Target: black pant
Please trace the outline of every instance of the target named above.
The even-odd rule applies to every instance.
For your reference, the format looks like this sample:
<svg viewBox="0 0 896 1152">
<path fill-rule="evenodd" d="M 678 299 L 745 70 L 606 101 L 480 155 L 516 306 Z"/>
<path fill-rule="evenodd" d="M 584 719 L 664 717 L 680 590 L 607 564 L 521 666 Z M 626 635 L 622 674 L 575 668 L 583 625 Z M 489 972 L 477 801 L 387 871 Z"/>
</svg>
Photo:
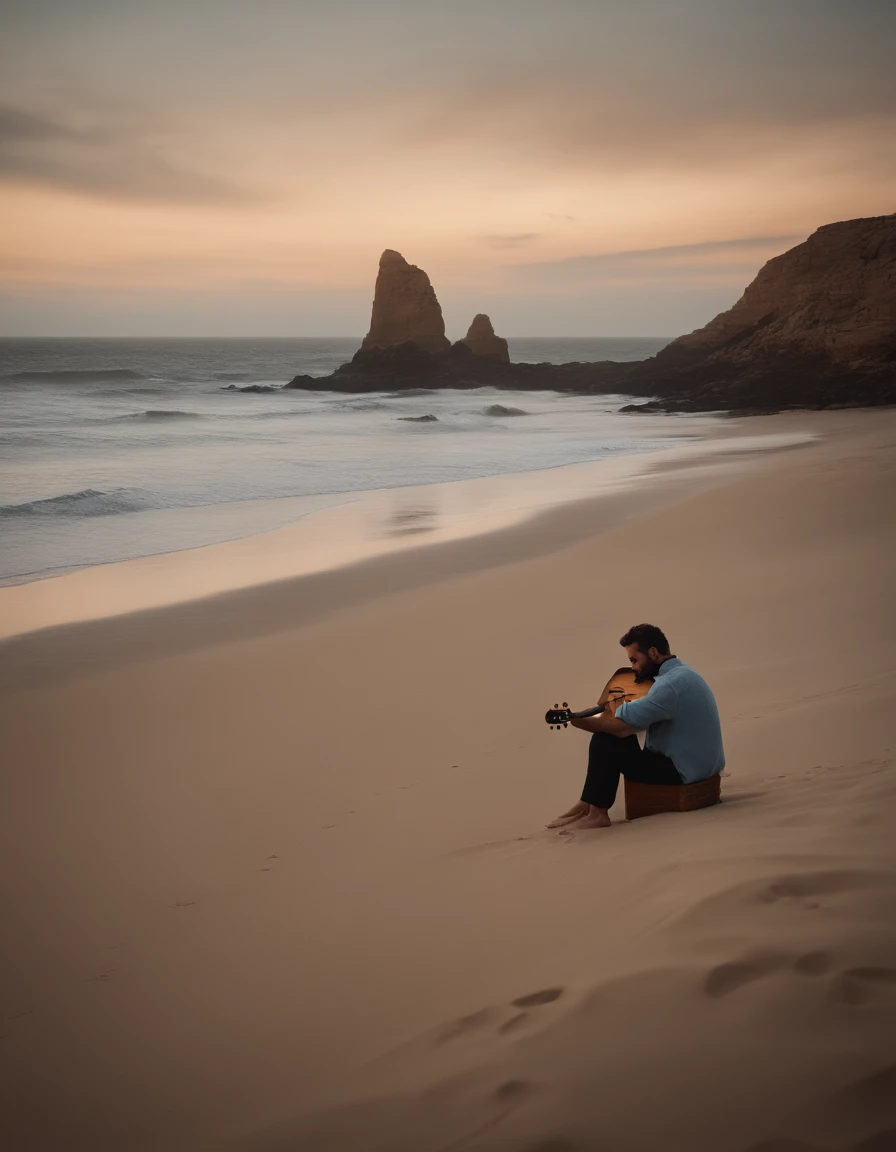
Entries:
<svg viewBox="0 0 896 1152">
<path fill-rule="evenodd" d="M 668 757 L 648 749 L 641 749 L 637 736 L 619 737 L 605 733 L 593 733 L 590 743 L 587 774 L 581 800 L 599 808 L 608 809 L 613 805 L 616 795 L 620 774 L 630 780 L 645 783 L 682 785 L 683 780 Z"/>
</svg>

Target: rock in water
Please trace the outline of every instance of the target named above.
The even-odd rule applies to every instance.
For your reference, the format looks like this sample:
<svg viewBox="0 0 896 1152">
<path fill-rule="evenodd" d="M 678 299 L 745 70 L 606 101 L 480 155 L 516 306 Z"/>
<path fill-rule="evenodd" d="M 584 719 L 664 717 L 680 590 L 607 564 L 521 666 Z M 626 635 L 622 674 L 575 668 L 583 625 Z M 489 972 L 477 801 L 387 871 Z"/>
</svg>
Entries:
<svg viewBox="0 0 896 1152">
<path fill-rule="evenodd" d="M 510 362 L 507 340 L 496 335 L 489 317 L 485 314 L 477 314 L 474 318 L 465 337 L 461 341 L 469 347 L 475 355 L 495 358 L 505 363 Z"/>
<path fill-rule="evenodd" d="M 416 266 L 408 264 L 401 254 L 392 250 L 385 250 L 380 259 L 373 303 L 370 330 L 362 343 L 362 349 L 391 347 L 410 341 L 426 352 L 435 353 L 447 351 L 450 347 L 440 306 L 427 274 Z"/>
</svg>

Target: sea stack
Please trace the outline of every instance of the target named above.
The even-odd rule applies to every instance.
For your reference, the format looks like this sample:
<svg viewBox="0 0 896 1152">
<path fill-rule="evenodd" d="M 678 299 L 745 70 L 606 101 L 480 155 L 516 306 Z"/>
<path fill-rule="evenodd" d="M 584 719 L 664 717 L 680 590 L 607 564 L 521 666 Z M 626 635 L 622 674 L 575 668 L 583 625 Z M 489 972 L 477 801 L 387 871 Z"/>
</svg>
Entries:
<svg viewBox="0 0 896 1152">
<path fill-rule="evenodd" d="M 410 341 L 423 351 L 433 353 L 446 352 L 450 347 L 440 306 L 427 274 L 417 266 L 409 264 L 399 252 L 385 249 L 380 259 L 372 310 L 370 329 L 362 343 L 362 349 L 387 348 Z"/>
<path fill-rule="evenodd" d="M 510 363 L 509 351 L 506 339 L 497 336 L 489 317 L 485 314 L 477 314 L 474 318 L 466 335 L 461 342 L 467 345 L 476 356 L 490 357 L 506 363 Z"/>
</svg>

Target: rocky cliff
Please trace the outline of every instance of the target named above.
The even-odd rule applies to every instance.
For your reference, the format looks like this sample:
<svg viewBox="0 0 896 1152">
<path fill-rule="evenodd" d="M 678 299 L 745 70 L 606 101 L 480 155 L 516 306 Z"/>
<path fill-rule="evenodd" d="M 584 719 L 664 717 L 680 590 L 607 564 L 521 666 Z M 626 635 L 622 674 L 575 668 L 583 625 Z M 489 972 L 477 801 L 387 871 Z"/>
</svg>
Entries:
<svg viewBox="0 0 896 1152">
<path fill-rule="evenodd" d="M 447 351 L 451 344 L 445 335 L 445 327 L 440 305 L 427 275 L 422 269 L 407 262 L 399 252 L 385 249 L 380 259 L 373 301 L 370 329 L 362 344 L 362 348 L 387 347 L 410 341 L 423 350 L 432 353 Z"/>
<path fill-rule="evenodd" d="M 750 407 L 823 406 L 896 402 L 896 214 L 829 224 L 818 229 L 805 242 L 767 262 L 736 304 L 700 329 L 677 339 L 638 369 L 641 380 L 653 379 L 658 394 L 666 398 L 660 407 Z"/>
</svg>

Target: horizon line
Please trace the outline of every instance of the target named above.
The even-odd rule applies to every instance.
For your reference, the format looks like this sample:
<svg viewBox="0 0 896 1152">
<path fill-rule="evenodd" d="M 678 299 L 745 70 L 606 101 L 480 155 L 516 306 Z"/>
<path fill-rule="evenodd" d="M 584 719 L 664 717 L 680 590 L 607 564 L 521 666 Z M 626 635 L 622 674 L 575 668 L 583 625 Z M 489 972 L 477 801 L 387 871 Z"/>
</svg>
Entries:
<svg viewBox="0 0 896 1152">
<path fill-rule="evenodd" d="M 186 340 L 197 339 L 220 340 L 272 340 L 317 339 L 325 340 L 348 339 L 363 341 L 365 337 L 352 334 L 300 335 L 217 335 L 195 334 L 188 335 L 142 334 L 101 335 L 83 334 L 38 334 L 28 335 L 0 333 L 0 340 L 77 340 L 81 339 L 102 340 Z M 664 334 L 651 333 L 602 335 L 581 333 L 558 335 L 545 334 L 523 335 L 509 335 L 502 338 L 509 340 L 542 339 L 673 339 L 677 337 Z"/>
</svg>

